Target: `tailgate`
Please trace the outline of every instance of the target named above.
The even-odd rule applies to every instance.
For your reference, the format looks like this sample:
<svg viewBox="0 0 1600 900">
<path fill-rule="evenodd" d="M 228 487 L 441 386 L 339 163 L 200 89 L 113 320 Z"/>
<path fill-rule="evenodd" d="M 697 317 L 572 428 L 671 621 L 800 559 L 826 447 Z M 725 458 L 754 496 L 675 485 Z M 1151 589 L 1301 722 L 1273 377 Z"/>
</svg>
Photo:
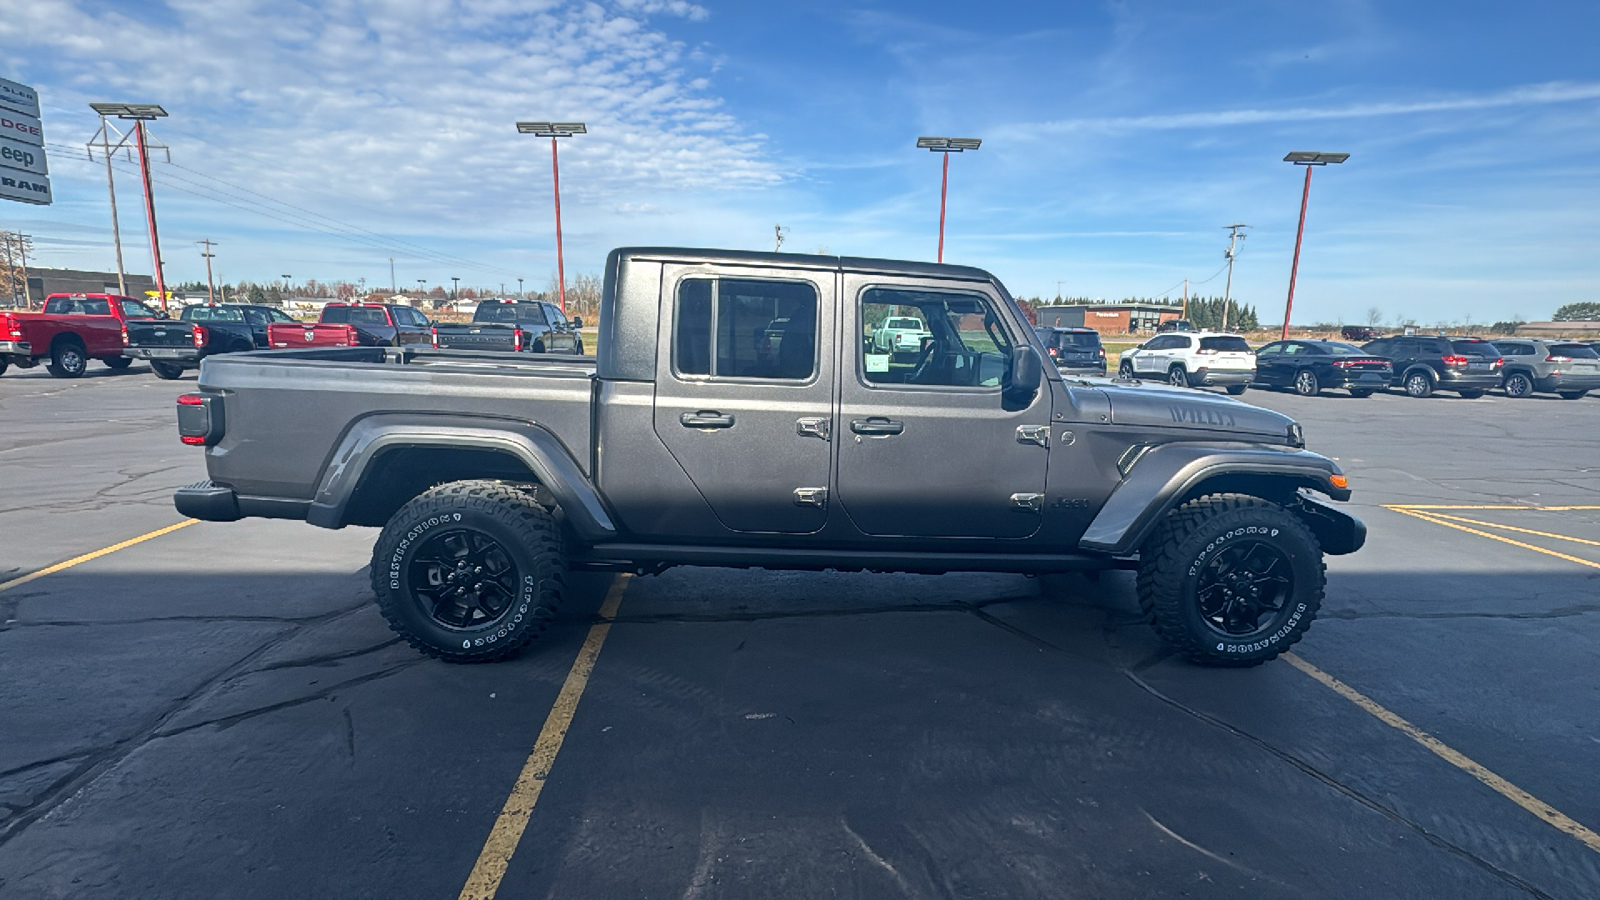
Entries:
<svg viewBox="0 0 1600 900">
<path fill-rule="evenodd" d="M 322 346 L 351 346 L 354 342 L 353 330 L 349 326 L 341 324 L 332 325 L 316 323 L 295 324 L 281 323 L 274 323 L 269 325 L 268 331 L 269 343 L 273 349 L 298 348 Z"/>
<path fill-rule="evenodd" d="M 439 327 L 435 329 L 435 346 L 441 349 L 462 349 L 492 351 L 510 351 L 516 348 L 516 326 L 484 323 L 464 326 Z"/>
<path fill-rule="evenodd" d="M 150 348 L 194 348 L 193 327 L 190 323 L 166 321 L 130 320 L 125 325 L 128 338 L 127 345 L 131 347 Z"/>
</svg>

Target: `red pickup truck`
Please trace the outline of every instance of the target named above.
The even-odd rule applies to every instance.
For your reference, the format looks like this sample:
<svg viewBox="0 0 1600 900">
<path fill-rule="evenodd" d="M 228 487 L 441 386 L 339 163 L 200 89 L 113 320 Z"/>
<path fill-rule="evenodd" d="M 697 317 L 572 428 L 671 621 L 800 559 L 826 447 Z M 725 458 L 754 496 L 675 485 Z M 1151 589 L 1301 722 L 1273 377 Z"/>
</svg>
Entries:
<svg viewBox="0 0 1600 900">
<path fill-rule="evenodd" d="M 393 304 L 355 303 L 329 303 L 324 308 L 318 323 L 271 323 L 268 328 L 268 343 L 274 349 L 317 347 L 374 346 L 395 346 L 431 343 L 431 322 L 420 312 L 408 306 Z"/>
<path fill-rule="evenodd" d="M 42 312 L 0 312 L 0 375 L 11 365 L 29 369 L 44 360 L 51 375 L 63 378 L 77 378 L 84 374 L 90 359 L 98 359 L 114 370 L 126 369 L 132 361 L 122 355 L 126 334 L 125 323 L 130 320 L 165 318 L 164 314 L 133 298 L 108 294 L 53 294 L 47 297 Z"/>
</svg>

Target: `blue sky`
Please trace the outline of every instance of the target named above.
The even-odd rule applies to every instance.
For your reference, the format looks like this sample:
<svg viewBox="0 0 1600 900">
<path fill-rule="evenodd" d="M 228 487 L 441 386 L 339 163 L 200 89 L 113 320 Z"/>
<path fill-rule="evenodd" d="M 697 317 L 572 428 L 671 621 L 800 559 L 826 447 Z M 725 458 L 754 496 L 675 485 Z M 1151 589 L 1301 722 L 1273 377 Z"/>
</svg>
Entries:
<svg viewBox="0 0 1600 900">
<path fill-rule="evenodd" d="M 42 264 L 108 268 L 112 262 L 103 170 L 80 157 L 96 125 L 89 100 L 159 101 L 173 114 L 156 129 L 172 148 L 174 165 L 157 164 L 157 196 L 169 279 L 204 278 L 197 239 L 213 238 L 224 279 L 361 278 L 384 284 L 395 256 L 398 282 L 547 285 L 554 267 L 548 145 L 513 131 L 516 118 L 587 120 L 592 132 L 562 145 L 562 178 L 568 271 L 596 272 L 611 246 L 655 243 L 770 249 L 774 224 L 789 228 L 785 249 L 931 260 L 937 240 L 939 157 L 912 147 L 920 133 L 983 137 L 984 148 L 952 158 L 946 260 L 989 268 L 1018 295 L 1156 296 L 1219 271 L 1228 222 L 1252 224 L 1234 272 L 1234 295 L 1278 319 L 1287 283 L 1302 173 L 1280 160 L 1288 150 L 1347 150 L 1351 162 L 1316 172 L 1296 300 L 1296 321 L 1363 321 L 1369 308 L 1425 324 L 1546 317 L 1559 305 L 1600 295 L 1600 65 L 1593 50 L 1600 6 L 1570 3 L 987 3 L 472 0 L 185 0 L 173 3 L 34 0 L 0 18 L 1 74 L 40 91 L 57 201 L 52 208 L 0 205 L 0 226 L 35 234 Z M 131 269 L 150 270 L 135 179 L 118 172 L 124 241 Z M 1196 290 L 1221 293 L 1221 277 Z"/>
</svg>

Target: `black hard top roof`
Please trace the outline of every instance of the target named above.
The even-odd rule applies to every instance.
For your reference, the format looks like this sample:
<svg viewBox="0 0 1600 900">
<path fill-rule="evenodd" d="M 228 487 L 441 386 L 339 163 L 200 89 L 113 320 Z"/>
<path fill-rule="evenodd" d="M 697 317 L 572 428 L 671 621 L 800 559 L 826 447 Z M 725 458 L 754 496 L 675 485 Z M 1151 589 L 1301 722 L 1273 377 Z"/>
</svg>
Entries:
<svg viewBox="0 0 1600 900">
<path fill-rule="evenodd" d="M 988 281 L 996 280 L 988 271 L 973 267 L 912 261 L 806 254 L 697 248 L 653 247 L 624 247 L 613 250 L 612 257 L 706 263 L 754 264 L 873 273 L 916 275 L 935 278 Z"/>
</svg>

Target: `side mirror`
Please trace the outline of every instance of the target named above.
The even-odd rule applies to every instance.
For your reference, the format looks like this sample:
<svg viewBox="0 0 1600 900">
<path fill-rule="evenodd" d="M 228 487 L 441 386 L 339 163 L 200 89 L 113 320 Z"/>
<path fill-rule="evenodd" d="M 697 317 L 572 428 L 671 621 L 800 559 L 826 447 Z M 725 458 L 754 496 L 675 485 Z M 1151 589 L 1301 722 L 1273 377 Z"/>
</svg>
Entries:
<svg viewBox="0 0 1600 900">
<path fill-rule="evenodd" d="M 1024 345 L 1013 349 L 1009 374 L 1003 392 L 1006 398 L 1025 402 L 1030 401 L 1038 390 L 1042 374 L 1041 361 L 1035 350 L 1030 346 Z"/>
<path fill-rule="evenodd" d="M 159 311 L 157 314 L 157 319 L 162 320 L 168 320 L 171 318 L 170 314 L 166 311 Z"/>
<path fill-rule="evenodd" d="M 581 329 L 584 327 L 582 318 L 574 316 L 571 320 L 572 329 Z"/>
</svg>

